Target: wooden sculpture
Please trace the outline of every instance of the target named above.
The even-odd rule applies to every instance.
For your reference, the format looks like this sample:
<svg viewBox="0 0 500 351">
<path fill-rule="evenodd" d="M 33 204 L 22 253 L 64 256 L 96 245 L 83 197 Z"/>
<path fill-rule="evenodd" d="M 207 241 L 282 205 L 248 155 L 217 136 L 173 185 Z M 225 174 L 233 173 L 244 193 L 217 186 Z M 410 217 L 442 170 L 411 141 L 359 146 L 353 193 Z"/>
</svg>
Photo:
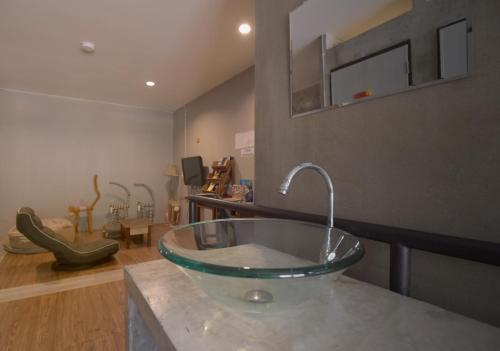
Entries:
<svg viewBox="0 0 500 351">
<path fill-rule="evenodd" d="M 91 233 L 93 232 L 93 220 L 92 215 L 94 207 L 100 198 L 100 193 L 98 187 L 97 179 L 97 175 L 93 175 L 93 183 L 95 194 L 96 192 L 96 197 L 93 203 L 89 206 L 69 206 L 68 209 L 70 215 L 74 217 L 73 224 L 73 229 L 76 235 L 78 231 L 80 220 L 80 212 L 86 211 L 87 215 L 87 222 L 88 232 Z"/>
</svg>

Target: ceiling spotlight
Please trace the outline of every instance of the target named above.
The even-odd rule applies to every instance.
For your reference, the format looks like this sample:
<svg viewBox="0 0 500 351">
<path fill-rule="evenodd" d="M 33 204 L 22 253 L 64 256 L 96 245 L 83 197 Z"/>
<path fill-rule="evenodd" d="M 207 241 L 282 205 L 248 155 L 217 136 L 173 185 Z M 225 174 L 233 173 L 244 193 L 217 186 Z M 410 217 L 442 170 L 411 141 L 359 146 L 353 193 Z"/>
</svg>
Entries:
<svg viewBox="0 0 500 351">
<path fill-rule="evenodd" d="M 245 35 L 251 32 L 251 26 L 249 24 L 245 23 L 242 24 L 238 27 L 240 33 Z"/>
<path fill-rule="evenodd" d="M 147 81 L 145 84 L 147 85 L 145 86 L 151 87 L 155 86 L 155 82 L 151 81 Z"/>
</svg>

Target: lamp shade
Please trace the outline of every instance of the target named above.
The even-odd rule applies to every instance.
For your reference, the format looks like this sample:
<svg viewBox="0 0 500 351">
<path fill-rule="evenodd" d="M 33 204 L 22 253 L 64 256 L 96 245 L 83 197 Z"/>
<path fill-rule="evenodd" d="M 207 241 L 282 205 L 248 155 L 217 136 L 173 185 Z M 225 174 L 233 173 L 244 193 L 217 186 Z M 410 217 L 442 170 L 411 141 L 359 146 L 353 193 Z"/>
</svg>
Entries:
<svg viewBox="0 0 500 351">
<path fill-rule="evenodd" d="M 168 164 L 164 172 L 165 175 L 168 176 L 178 177 L 179 175 L 177 167 L 175 164 Z"/>
</svg>

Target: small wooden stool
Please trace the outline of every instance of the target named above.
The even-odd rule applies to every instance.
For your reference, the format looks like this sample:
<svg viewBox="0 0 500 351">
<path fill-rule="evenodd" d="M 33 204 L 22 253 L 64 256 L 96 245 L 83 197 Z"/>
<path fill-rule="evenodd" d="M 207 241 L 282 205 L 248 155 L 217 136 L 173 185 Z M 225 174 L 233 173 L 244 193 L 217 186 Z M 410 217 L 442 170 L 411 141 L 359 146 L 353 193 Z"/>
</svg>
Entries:
<svg viewBox="0 0 500 351">
<path fill-rule="evenodd" d="M 124 237 L 126 244 L 127 250 L 130 246 L 130 240 L 131 236 L 142 235 L 147 235 L 147 246 L 150 247 L 151 245 L 151 231 L 152 223 L 147 219 L 128 219 L 120 221 L 122 237 Z"/>
</svg>

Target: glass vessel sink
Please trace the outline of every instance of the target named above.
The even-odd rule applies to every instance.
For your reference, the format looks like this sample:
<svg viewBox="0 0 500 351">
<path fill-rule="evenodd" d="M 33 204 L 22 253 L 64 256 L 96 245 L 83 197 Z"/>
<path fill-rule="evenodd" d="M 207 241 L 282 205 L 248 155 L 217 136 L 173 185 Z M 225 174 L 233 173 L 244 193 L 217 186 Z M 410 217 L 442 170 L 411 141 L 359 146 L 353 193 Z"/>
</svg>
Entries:
<svg viewBox="0 0 500 351">
<path fill-rule="evenodd" d="M 208 294 L 226 306 L 241 308 L 247 311 L 256 312 L 275 310 L 291 307 L 328 292 L 332 287 L 333 281 L 346 269 L 360 260 L 365 252 L 358 239 L 350 234 L 335 228 L 331 229 L 317 224 L 290 220 L 251 218 L 249 219 L 228 219 L 200 222 L 178 227 L 164 234 L 158 244 L 160 253 L 166 258 L 176 264 Z M 325 245 L 329 246 L 328 255 L 324 255 Z"/>
</svg>

